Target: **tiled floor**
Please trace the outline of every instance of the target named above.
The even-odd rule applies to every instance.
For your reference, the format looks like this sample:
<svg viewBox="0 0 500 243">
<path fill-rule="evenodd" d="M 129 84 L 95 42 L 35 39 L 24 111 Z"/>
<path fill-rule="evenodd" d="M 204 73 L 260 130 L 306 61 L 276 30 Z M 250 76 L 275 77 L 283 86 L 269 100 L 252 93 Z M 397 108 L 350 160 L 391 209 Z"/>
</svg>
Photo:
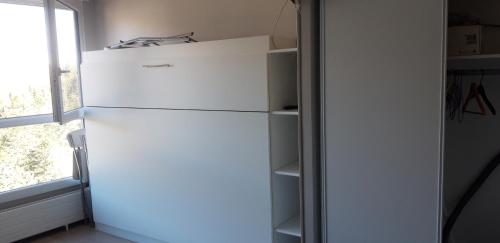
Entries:
<svg viewBox="0 0 500 243">
<path fill-rule="evenodd" d="M 130 241 L 120 238 L 101 232 L 95 230 L 86 225 L 81 224 L 74 226 L 70 227 L 69 231 L 62 229 L 49 232 L 36 237 L 21 241 L 21 242 L 32 243 L 132 243 Z"/>
</svg>

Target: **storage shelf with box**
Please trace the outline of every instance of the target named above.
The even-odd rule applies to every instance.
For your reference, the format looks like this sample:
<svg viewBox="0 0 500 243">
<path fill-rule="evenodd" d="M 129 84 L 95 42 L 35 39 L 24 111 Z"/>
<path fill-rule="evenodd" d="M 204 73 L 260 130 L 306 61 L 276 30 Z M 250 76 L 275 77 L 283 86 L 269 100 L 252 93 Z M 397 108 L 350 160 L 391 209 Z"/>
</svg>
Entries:
<svg viewBox="0 0 500 243">
<path fill-rule="evenodd" d="M 452 56 L 469 55 L 483 54 L 496 53 L 500 53 L 500 26 L 484 25 L 468 25 L 466 26 L 453 26 L 448 28 L 448 55 Z"/>
</svg>

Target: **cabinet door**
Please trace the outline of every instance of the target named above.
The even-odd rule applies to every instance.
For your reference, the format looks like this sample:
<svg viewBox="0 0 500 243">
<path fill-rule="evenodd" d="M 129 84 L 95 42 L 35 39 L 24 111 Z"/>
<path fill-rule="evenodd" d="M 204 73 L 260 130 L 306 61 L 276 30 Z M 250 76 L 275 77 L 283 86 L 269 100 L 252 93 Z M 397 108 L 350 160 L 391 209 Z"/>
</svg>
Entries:
<svg viewBox="0 0 500 243">
<path fill-rule="evenodd" d="M 439 241 L 440 221 L 440 146 L 442 106 L 444 27 L 444 0 L 345 0 L 331 1 L 323 0 L 324 48 L 324 110 L 325 186 L 326 230 L 327 242 L 372 243 L 435 243 Z"/>
<path fill-rule="evenodd" d="M 115 109 L 90 108 L 86 122 L 95 221 L 100 225 L 109 226 L 130 232 L 139 233 L 152 238 L 168 242 L 183 243 L 203 242 L 208 243 L 235 242 L 242 243 L 271 243 L 272 237 L 268 126 L 268 115 L 264 113 L 196 111 Z"/>
<path fill-rule="evenodd" d="M 139 55 L 136 59 L 120 50 L 106 51 L 108 56 L 116 55 L 125 57 L 123 59 L 106 57 L 102 55 L 85 55 L 82 67 L 82 73 L 84 100 L 85 106 L 100 106 L 156 108 L 217 110 L 260 111 L 268 111 L 267 64 L 266 51 L 237 53 L 226 52 L 222 48 L 220 52 L 201 55 L 184 52 L 178 53 L 174 56 L 166 54 L 162 58 L 160 54 L 153 58 L 149 55 Z M 169 51 L 163 50 L 159 47 L 158 51 Z"/>
</svg>

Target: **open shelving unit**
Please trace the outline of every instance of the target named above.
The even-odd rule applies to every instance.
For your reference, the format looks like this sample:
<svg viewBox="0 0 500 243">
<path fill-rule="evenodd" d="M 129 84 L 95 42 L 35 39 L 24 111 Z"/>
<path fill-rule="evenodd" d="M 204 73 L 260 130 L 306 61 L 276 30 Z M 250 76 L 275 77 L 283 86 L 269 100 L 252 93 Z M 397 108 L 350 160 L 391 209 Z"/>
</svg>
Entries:
<svg viewBox="0 0 500 243">
<path fill-rule="evenodd" d="M 273 50 L 268 53 L 268 66 L 270 116 L 269 117 L 271 161 L 272 176 L 271 174 L 272 194 L 272 203 L 273 239 L 273 243 L 297 243 L 301 242 L 301 229 L 300 200 L 301 194 L 299 186 L 300 174 L 299 147 L 299 109 L 285 109 L 285 107 L 298 106 L 297 59 L 297 48 L 291 49 Z"/>
<path fill-rule="evenodd" d="M 301 237 L 300 220 L 298 216 L 294 216 L 276 228 L 276 232 L 282 233 L 283 234 L 290 235 L 294 236 Z"/>
</svg>

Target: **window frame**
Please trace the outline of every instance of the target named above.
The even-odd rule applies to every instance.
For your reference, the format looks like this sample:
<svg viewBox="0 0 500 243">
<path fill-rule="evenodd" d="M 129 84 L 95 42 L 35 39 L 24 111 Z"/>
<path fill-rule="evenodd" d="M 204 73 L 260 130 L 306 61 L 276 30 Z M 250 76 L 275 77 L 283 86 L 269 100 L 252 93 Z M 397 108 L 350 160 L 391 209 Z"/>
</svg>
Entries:
<svg viewBox="0 0 500 243">
<path fill-rule="evenodd" d="M 79 24 L 79 11 L 60 0 L 43 0 L 43 6 L 41 6 L 30 1 L 22 1 L 0 0 L 0 3 L 16 4 L 34 6 L 44 7 L 46 31 L 49 59 L 49 72 L 52 108 L 52 113 L 23 116 L 4 118 L 0 119 L 0 129 L 24 126 L 45 124 L 52 123 L 58 123 L 62 125 L 75 120 L 80 120 L 84 129 L 85 125 L 85 110 L 83 102 L 83 97 L 80 67 L 82 60 L 81 37 L 81 32 Z M 80 90 L 80 107 L 69 111 L 64 112 L 61 84 L 61 76 L 64 72 L 60 69 L 58 51 L 56 20 L 55 16 L 56 4 L 60 4 L 72 10 L 75 21 L 75 28 L 77 55 L 77 78 L 79 82 Z M 0 203 L 15 203 L 16 205 L 38 200 L 40 195 L 55 196 L 50 193 L 57 193 L 61 192 L 66 193 L 67 190 L 75 188 L 75 185 L 80 183 L 70 177 L 55 180 L 14 189 L 0 193 L 0 197 L 6 200 L 0 200 Z M 0 209 L 5 211 L 5 208 Z"/>
<path fill-rule="evenodd" d="M 53 117 L 53 121 L 61 124 L 61 125 L 76 119 L 83 119 L 84 112 L 80 112 L 79 110 L 83 109 L 83 101 L 80 65 L 82 60 L 81 55 L 81 41 L 80 34 L 78 10 L 75 9 L 61 1 L 57 0 L 43 0 L 46 18 L 48 45 L 50 60 L 49 62 L 52 100 Z M 60 68 L 57 36 L 56 19 L 55 12 L 57 3 L 62 5 L 73 11 L 73 15 L 75 22 L 75 28 L 77 55 L 77 77 L 80 87 L 80 107 L 66 112 L 64 110 L 64 103 L 61 82 L 61 75 L 65 72 Z M 82 114 L 82 117 L 74 118 L 75 110 L 78 114 Z"/>
<path fill-rule="evenodd" d="M 68 122 L 79 119 L 84 119 L 84 112 L 82 88 L 80 69 L 80 65 L 82 61 L 81 46 L 81 40 L 79 24 L 79 17 L 78 10 L 59 0 L 43 0 L 43 6 L 45 14 L 45 20 L 49 61 L 49 73 L 52 108 L 52 113 L 4 118 L 0 119 L 0 129 L 4 128 L 51 123 L 56 122 L 62 125 Z M 57 34 L 55 12 L 57 3 L 58 3 L 72 10 L 75 20 L 75 29 L 77 53 L 77 77 L 80 87 L 80 107 L 69 111 L 64 112 L 61 82 L 61 76 L 64 72 L 60 69 L 58 51 Z M 29 4 L 29 2 L 2 1 L 2 3 L 18 4 L 22 5 L 39 6 L 34 4 Z"/>
</svg>

